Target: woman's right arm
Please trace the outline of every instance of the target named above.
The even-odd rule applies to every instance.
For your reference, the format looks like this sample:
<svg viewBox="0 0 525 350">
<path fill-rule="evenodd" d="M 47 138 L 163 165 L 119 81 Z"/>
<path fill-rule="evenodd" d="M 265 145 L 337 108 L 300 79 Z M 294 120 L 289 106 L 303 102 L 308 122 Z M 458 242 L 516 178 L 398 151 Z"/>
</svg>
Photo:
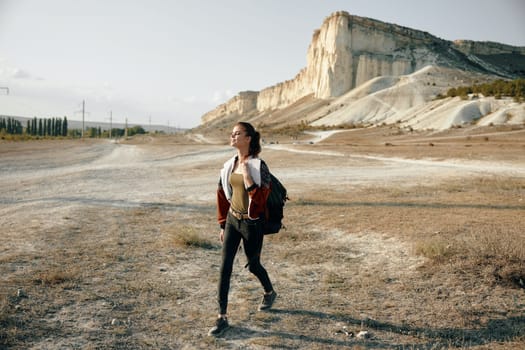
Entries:
<svg viewBox="0 0 525 350">
<path fill-rule="evenodd" d="M 227 199 L 223 189 L 222 186 L 221 179 L 219 179 L 219 181 L 217 191 L 217 214 L 218 222 L 222 230 L 225 226 L 226 219 L 230 205 L 230 203 Z"/>
</svg>

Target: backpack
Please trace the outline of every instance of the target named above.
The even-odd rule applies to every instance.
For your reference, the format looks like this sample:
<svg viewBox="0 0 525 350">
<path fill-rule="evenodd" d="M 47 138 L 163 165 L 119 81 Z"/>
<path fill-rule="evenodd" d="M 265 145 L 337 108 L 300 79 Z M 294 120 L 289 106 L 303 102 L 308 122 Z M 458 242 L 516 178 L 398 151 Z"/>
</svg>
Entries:
<svg viewBox="0 0 525 350">
<path fill-rule="evenodd" d="M 284 216 L 283 211 L 286 201 L 289 200 L 286 189 L 283 185 L 274 175 L 270 173 L 270 193 L 267 200 L 267 218 L 264 229 L 264 234 L 274 234 L 279 232 L 281 228 L 283 228 L 282 220 Z"/>
</svg>

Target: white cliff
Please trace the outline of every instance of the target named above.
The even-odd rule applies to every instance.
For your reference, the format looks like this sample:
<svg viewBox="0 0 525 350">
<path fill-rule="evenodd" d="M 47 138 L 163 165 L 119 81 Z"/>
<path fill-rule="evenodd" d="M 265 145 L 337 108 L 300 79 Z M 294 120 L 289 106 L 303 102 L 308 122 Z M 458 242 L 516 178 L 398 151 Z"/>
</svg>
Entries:
<svg viewBox="0 0 525 350">
<path fill-rule="evenodd" d="M 244 118 L 263 115 L 287 107 L 308 96 L 323 100 L 338 98 L 377 77 L 396 77 L 407 76 L 428 66 L 437 66 L 495 73 L 505 76 L 511 74 L 493 58 L 500 54 L 518 54 L 518 61 L 525 52 L 525 48 L 518 48 L 496 43 L 480 43 L 464 41 L 449 42 L 438 38 L 428 33 L 370 19 L 351 15 L 346 12 L 336 12 L 325 19 L 321 27 L 315 31 L 307 52 L 307 65 L 292 79 L 264 89 L 259 92 L 243 92 L 203 116 L 201 121 L 206 124 L 225 117 L 233 117 Z M 420 98 L 412 96 L 409 103 L 421 102 Z M 518 65 L 514 70 L 518 72 L 522 67 Z M 334 116 L 333 120 L 339 119 Z"/>
</svg>

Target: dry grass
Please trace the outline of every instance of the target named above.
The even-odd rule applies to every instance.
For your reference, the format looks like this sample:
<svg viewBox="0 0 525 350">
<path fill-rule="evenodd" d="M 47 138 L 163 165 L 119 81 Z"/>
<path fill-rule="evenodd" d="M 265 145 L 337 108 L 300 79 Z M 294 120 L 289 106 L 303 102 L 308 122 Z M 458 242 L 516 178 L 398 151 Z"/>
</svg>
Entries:
<svg viewBox="0 0 525 350">
<path fill-rule="evenodd" d="M 399 191 L 390 191 L 384 188 L 366 189 L 355 194 L 361 201 L 357 203 L 331 192 L 320 195 L 323 191 L 296 204 L 301 206 L 300 215 L 307 218 L 300 223 L 311 229 L 290 236 L 295 243 L 300 235 L 302 245 L 310 248 L 285 252 L 282 261 L 297 261 L 298 265 L 310 267 L 309 272 L 321 283 L 316 285 L 323 294 L 311 293 L 304 304 L 330 305 L 331 310 L 341 308 L 347 322 L 357 324 L 361 320 L 376 333 L 381 330 L 406 335 L 415 335 L 438 347 L 470 347 L 483 344 L 486 336 L 498 337 L 491 327 L 498 323 L 498 332 L 505 331 L 501 340 L 523 339 L 523 286 L 522 281 L 525 276 L 523 252 L 524 235 L 521 229 L 525 223 L 521 215 L 524 206 L 503 206 L 493 205 L 502 199 L 524 194 L 520 184 L 518 194 L 513 186 L 495 186 L 495 193 L 490 194 L 492 183 L 485 181 L 487 187 L 462 188 L 461 199 L 457 197 L 458 192 L 450 191 L 450 187 L 461 187 L 459 183 L 446 186 L 419 188 L 402 196 Z M 352 240 L 348 238 L 348 244 L 339 244 L 330 231 L 345 231 L 351 235 L 360 234 L 365 227 L 370 231 L 370 244 L 380 245 L 376 236 L 378 232 L 389 232 L 383 243 L 395 249 L 397 239 L 408 243 L 400 257 L 392 256 L 381 259 L 382 255 L 392 254 L 388 251 L 376 252 L 376 261 L 363 261 L 358 254 L 353 254 Z M 416 266 L 418 272 L 411 276 L 402 276 L 412 263 L 405 254 L 412 251 L 428 259 Z M 391 269 L 386 262 L 397 260 L 407 265 L 394 264 L 395 269 Z M 485 196 L 485 203 L 477 202 L 480 190 Z M 511 299 L 506 301 L 507 288 L 513 290 Z M 413 348 L 427 348 L 424 344 L 416 341 Z M 511 349 L 518 343 L 498 346 Z M 322 266 L 315 274 L 315 262 Z M 324 228 L 317 232 L 309 231 L 316 227 Z M 361 310 L 355 315 L 351 310 Z M 326 266 L 331 263 L 333 270 Z"/>
<path fill-rule="evenodd" d="M 0 349 L 54 348 L 111 349 L 265 349 L 269 348 L 288 349 L 515 349 L 525 346 L 524 266 L 525 186 L 524 177 L 480 174 L 398 185 L 387 183 L 333 184 L 321 181 L 312 185 L 284 178 L 293 199 L 286 206 L 285 231 L 266 237 L 262 259 L 280 295 L 272 312 L 255 312 L 262 289 L 245 268 L 242 251 L 235 262 L 230 299 L 230 318 L 233 328 L 218 340 L 204 336 L 215 318 L 220 249 L 213 199 L 200 199 L 201 193 L 175 192 L 155 202 L 89 201 L 57 203 L 57 207 L 28 199 L 19 209 L 1 208 L 4 246 L 0 252 Z M 299 171 L 327 167 L 337 166 L 341 159 L 268 151 L 264 156 L 277 172 L 290 167 Z M 170 177 L 212 179 L 205 185 L 213 192 L 217 169 L 200 163 L 153 169 L 148 179 L 158 176 L 163 182 Z M 343 146 L 339 142 L 318 147 L 320 151 L 337 149 L 354 154 L 377 154 L 377 146 L 351 141 L 357 145 Z M 154 144 L 145 169 L 155 164 L 149 159 L 171 159 Z M 393 146 L 385 152 L 399 149 L 399 156 L 411 156 L 408 148 Z M 370 331 L 370 339 L 357 339 L 358 331 Z M 466 157 L 461 143 L 457 154 Z M 76 178 L 73 189 L 81 191 Z M 498 147 L 489 154 L 496 158 Z M 48 182 L 38 177 L 39 186 Z M 504 152 L 507 159 L 518 157 Z M 96 180 L 103 181 L 101 171 Z M 369 166 L 361 161 L 357 166 Z"/>
<path fill-rule="evenodd" d="M 211 241 L 210 237 L 199 231 L 195 228 L 190 226 L 184 226 L 174 230 L 170 230 L 166 233 L 169 237 L 167 243 L 176 247 L 198 248 L 207 249 L 217 249 L 217 244 Z"/>
</svg>

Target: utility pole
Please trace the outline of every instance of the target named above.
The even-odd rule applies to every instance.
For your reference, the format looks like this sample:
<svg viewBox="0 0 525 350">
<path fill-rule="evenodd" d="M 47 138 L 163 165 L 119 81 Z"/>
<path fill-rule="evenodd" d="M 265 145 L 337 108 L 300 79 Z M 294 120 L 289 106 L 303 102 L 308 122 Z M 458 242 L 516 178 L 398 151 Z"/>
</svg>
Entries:
<svg viewBox="0 0 525 350">
<path fill-rule="evenodd" d="M 84 138 L 85 122 L 85 100 L 83 100 L 82 103 L 82 132 L 81 137 Z"/>
<path fill-rule="evenodd" d="M 83 100 L 82 103 L 82 109 L 81 111 L 77 111 L 73 112 L 76 114 L 78 113 L 82 113 L 82 125 L 81 134 L 81 138 L 84 138 L 85 134 L 85 115 L 86 113 L 89 114 L 89 112 L 86 112 L 85 107 L 85 100 Z"/>
<path fill-rule="evenodd" d="M 112 136 L 112 111 L 110 111 L 110 126 L 109 137 L 111 140 Z"/>
<path fill-rule="evenodd" d="M 129 137 L 128 136 L 128 120 L 126 117 L 125 122 L 125 138 Z"/>
</svg>

